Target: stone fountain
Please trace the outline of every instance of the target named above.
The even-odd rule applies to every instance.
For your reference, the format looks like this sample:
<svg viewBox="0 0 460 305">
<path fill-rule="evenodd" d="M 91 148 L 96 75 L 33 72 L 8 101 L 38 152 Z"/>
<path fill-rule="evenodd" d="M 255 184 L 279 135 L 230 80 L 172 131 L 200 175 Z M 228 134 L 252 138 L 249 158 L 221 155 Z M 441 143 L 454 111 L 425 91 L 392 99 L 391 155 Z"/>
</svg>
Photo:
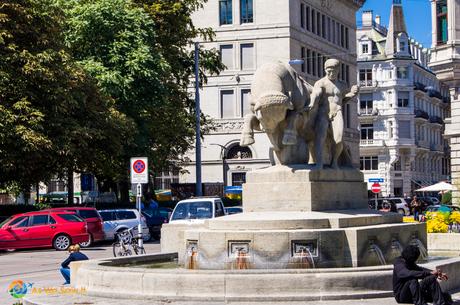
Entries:
<svg viewBox="0 0 460 305">
<path fill-rule="evenodd" d="M 247 179 L 243 187 L 243 203 L 244 213 L 209 220 L 202 228 L 189 230 L 169 224 L 163 227 L 162 251 L 178 251 L 180 263 L 185 263 L 187 251 L 192 247 L 199 252 L 199 269 L 221 269 L 243 248 L 252 268 L 286 269 L 292 259 L 302 253 L 309 253 L 310 263 L 305 265 L 321 268 L 354 267 L 384 264 L 393 260 L 395 251 L 394 244 L 405 245 L 409 243 L 418 243 L 426 248 L 426 232 L 424 224 L 402 223 L 402 216 L 394 213 L 385 213 L 369 210 L 367 202 L 367 187 L 361 172 L 353 167 L 348 147 L 343 140 L 344 125 L 342 107 L 359 92 L 356 86 L 349 88 L 337 78 L 340 62 L 330 58 L 325 64 L 326 76 L 318 81 L 312 87 L 297 74 L 290 66 L 280 63 L 265 64 L 256 72 L 251 92 L 253 113 L 246 116 L 240 145 L 245 146 L 254 143 L 253 130 L 264 130 L 271 143 L 272 166 L 247 173 Z"/>
<path fill-rule="evenodd" d="M 370 210 L 367 205 L 367 189 L 361 172 L 353 167 L 349 146 L 343 140 L 343 105 L 358 93 L 358 87 L 349 88 L 337 78 L 339 61 L 332 59 L 325 62 L 326 76 L 311 86 L 289 66 L 281 63 L 264 64 L 256 73 L 252 87 L 252 113 L 246 117 L 240 145 L 254 144 L 253 130 L 264 130 L 272 145 L 270 151 L 272 166 L 247 173 L 247 181 L 243 186 L 243 213 L 211 219 L 199 226 L 169 223 L 162 226 L 161 254 L 72 263 L 71 283 L 78 288 L 85 288 L 89 295 L 126 299 L 152 299 L 171 302 L 176 301 L 252 302 L 277 301 L 288 302 L 314 300 L 371 298 L 392 296 L 392 261 L 408 243 L 417 244 L 426 257 L 426 226 L 418 223 L 403 223 L 401 215 Z M 458 288 L 460 276 L 460 260 L 456 258 L 431 263 L 428 268 L 440 267 L 451 276 L 451 280 L 442 284 L 444 289 Z"/>
</svg>

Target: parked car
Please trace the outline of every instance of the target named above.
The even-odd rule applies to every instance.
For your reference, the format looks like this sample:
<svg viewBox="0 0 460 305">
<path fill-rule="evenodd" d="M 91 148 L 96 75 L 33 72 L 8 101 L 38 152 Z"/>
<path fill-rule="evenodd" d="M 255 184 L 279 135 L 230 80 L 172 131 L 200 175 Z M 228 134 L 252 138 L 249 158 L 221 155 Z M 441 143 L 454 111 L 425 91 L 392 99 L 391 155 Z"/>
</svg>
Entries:
<svg viewBox="0 0 460 305">
<path fill-rule="evenodd" d="M 225 209 L 221 199 L 220 198 L 203 197 L 199 198 L 195 198 L 183 200 L 179 201 L 174 209 L 169 222 L 172 223 L 204 223 L 205 219 L 209 219 L 226 215 Z"/>
<path fill-rule="evenodd" d="M 152 238 L 159 240 L 161 236 L 161 228 L 163 224 L 169 222 L 169 218 L 172 213 L 172 209 L 161 207 L 152 209 L 149 208 L 141 211 L 143 215 L 146 219 L 147 225 L 151 234 Z"/>
<path fill-rule="evenodd" d="M 105 236 L 103 226 L 103 221 L 97 210 L 95 208 L 87 207 L 63 207 L 59 208 L 54 208 L 49 211 L 66 211 L 73 212 L 86 221 L 88 226 L 89 240 L 78 244 L 83 247 L 89 247 L 95 242 L 101 241 L 105 240 Z"/>
<path fill-rule="evenodd" d="M 426 196 L 420 197 L 416 196 L 423 202 L 424 202 L 425 206 L 435 205 L 439 205 L 440 203 L 439 199 L 435 197 L 430 196 Z"/>
<path fill-rule="evenodd" d="M 134 234 L 138 234 L 138 222 L 139 214 L 138 210 L 134 209 L 115 209 L 111 210 L 100 210 L 98 211 L 101 216 L 103 220 L 103 226 L 106 240 L 115 240 L 115 233 L 118 233 L 127 229 L 135 227 L 133 231 Z M 142 232 L 144 241 L 150 240 L 151 236 L 146 221 L 145 217 L 141 215 Z"/>
<path fill-rule="evenodd" d="M 4 221 L 0 226 L 0 250 L 13 249 L 30 248 L 53 247 L 57 250 L 65 250 L 72 244 L 88 241 L 87 224 L 84 220 L 74 213 L 65 211 L 38 211 L 19 214 L 13 216 Z"/>
<path fill-rule="evenodd" d="M 368 202 L 369 208 L 375 210 L 376 208 L 376 202 L 377 204 L 377 210 L 389 210 L 391 206 L 391 204 L 395 204 L 396 208 L 396 210 L 399 214 L 407 216 L 410 215 L 410 210 L 409 206 L 406 201 L 402 198 L 396 197 L 393 197 L 389 198 L 376 198 L 378 199 L 373 198 L 368 200 Z"/>
<path fill-rule="evenodd" d="M 233 214 L 241 213 L 243 212 L 243 208 L 240 206 L 235 206 L 231 207 L 227 207 L 225 208 L 226 214 L 230 215 Z"/>
</svg>

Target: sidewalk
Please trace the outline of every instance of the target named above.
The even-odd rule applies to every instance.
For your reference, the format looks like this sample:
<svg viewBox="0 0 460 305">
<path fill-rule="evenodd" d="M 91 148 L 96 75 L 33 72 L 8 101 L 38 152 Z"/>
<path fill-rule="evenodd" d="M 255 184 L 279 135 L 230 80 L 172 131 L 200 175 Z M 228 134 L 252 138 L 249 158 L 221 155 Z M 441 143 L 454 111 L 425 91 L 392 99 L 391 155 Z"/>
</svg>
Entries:
<svg viewBox="0 0 460 305">
<path fill-rule="evenodd" d="M 375 305 L 397 305 L 396 301 L 392 298 L 365 299 L 353 300 L 345 300 L 323 301 L 319 300 L 315 301 L 274 302 L 205 302 L 201 301 L 191 302 L 164 300 L 157 301 L 147 300 L 138 300 L 132 299 L 128 300 L 108 298 L 103 298 L 77 295 L 71 296 L 55 295 L 57 296 L 31 296 L 24 300 L 23 305 L 73 305 L 77 304 L 104 305 L 178 305 L 224 305 L 228 304 L 237 305 L 311 305 L 315 304 L 328 305 L 358 305 L 362 304 Z M 456 305 L 460 305 L 460 291 L 452 295 Z"/>
</svg>

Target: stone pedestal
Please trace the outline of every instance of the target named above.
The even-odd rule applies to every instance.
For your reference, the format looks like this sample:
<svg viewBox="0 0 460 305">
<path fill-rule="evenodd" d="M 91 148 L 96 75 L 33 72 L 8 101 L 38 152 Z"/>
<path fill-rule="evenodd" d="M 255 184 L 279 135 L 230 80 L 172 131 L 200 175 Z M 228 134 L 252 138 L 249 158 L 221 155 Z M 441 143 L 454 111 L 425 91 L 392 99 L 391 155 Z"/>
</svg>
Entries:
<svg viewBox="0 0 460 305">
<path fill-rule="evenodd" d="M 289 166 L 279 165 L 247 173 L 247 181 L 243 186 L 243 203 L 245 212 L 284 211 L 320 211 L 354 209 L 367 209 L 367 185 L 363 181 L 363 175 L 359 170 L 351 168 L 335 170 L 331 169 L 315 170 L 309 165 L 295 165 Z"/>
</svg>

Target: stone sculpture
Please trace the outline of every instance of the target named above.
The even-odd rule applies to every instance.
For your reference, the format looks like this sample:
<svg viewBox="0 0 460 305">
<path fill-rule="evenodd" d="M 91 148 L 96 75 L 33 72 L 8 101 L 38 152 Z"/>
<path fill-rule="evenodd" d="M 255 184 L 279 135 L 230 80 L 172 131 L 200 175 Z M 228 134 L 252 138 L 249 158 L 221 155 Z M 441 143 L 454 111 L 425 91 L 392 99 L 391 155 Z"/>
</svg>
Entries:
<svg viewBox="0 0 460 305">
<path fill-rule="evenodd" d="M 252 94 L 251 105 L 252 113 L 246 116 L 240 142 L 240 146 L 248 146 L 254 143 L 254 130 L 265 131 L 270 140 L 274 154 L 273 164 L 280 164 L 285 165 L 315 163 L 317 169 L 323 169 L 324 159 L 328 160 L 333 168 L 338 168 L 340 156 L 342 160 L 342 165 L 351 165 L 351 159 L 343 144 L 343 122 L 342 105 L 358 93 L 358 87 L 354 86 L 348 91 L 346 84 L 337 78 L 340 65 L 339 61 L 335 59 L 330 59 L 325 62 L 326 76 L 316 82 L 313 87 L 304 79 L 297 74 L 293 68 L 288 65 L 279 62 L 265 64 L 256 71 L 251 90 Z"/>
</svg>

